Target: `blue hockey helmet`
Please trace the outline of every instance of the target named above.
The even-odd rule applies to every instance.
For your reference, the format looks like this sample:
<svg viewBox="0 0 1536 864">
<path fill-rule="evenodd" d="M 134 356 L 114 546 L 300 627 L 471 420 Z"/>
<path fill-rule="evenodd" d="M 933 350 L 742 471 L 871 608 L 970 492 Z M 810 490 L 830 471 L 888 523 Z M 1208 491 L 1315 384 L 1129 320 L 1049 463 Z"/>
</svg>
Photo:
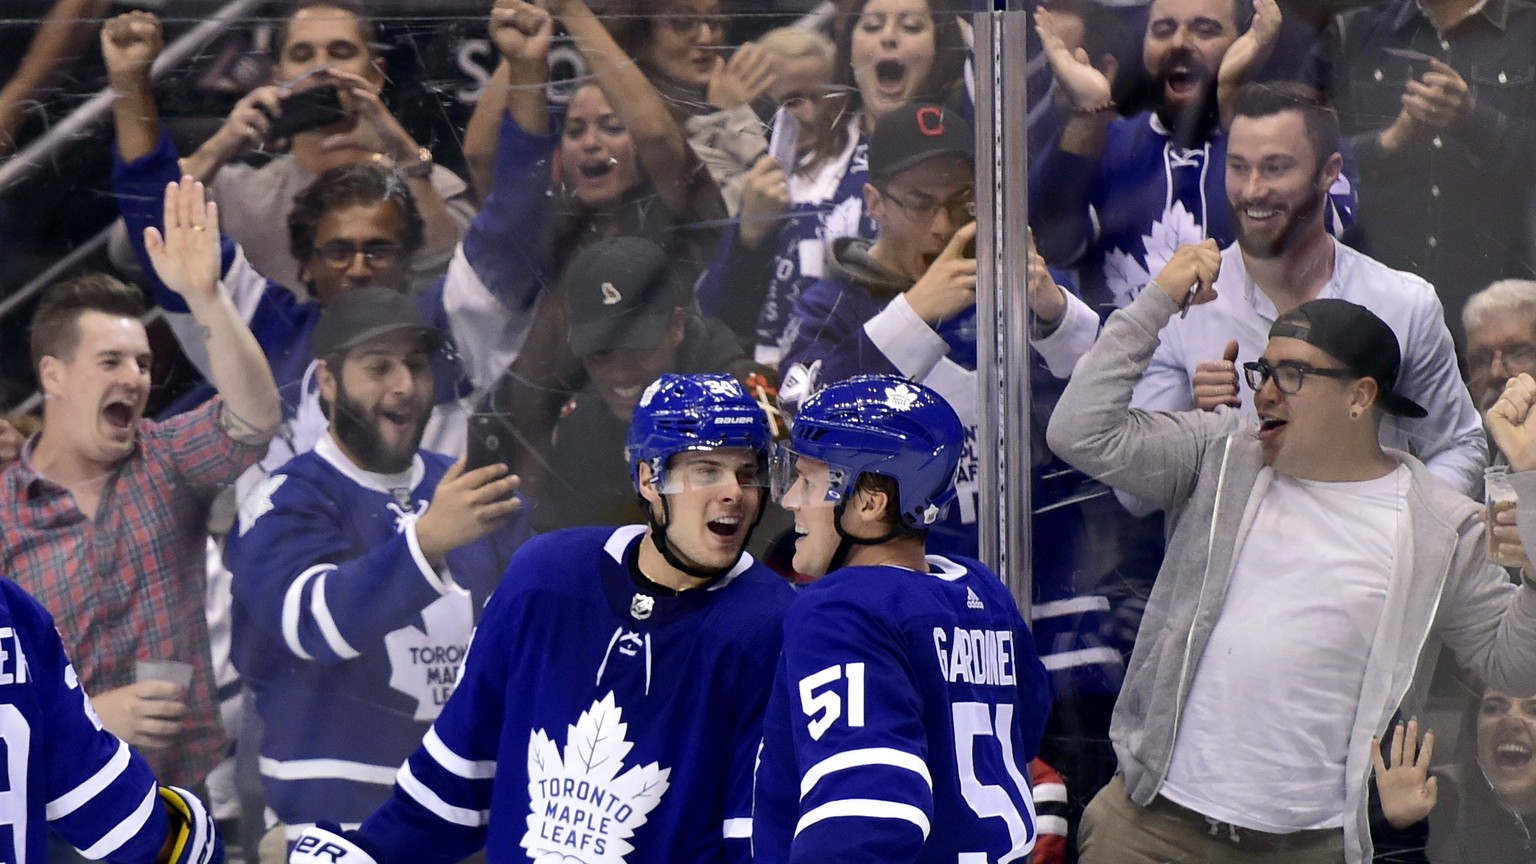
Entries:
<svg viewBox="0 0 1536 864">
<path fill-rule="evenodd" d="M 929 387 L 892 375 L 866 375 L 829 385 L 805 401 L 794 419 L 788 444 L 789 457 L 780 470 L 788 470 L 794 457 L 807 457 L 827 463 L 833 472 L 826 500 L 846 503 L 860 476 L 866 473 L 892 478 L 898 485 L 898 509 L 903 522 L 910 528 L 923 529 L 942 519 L 956 496 L 955 481 L 965 441 L 965 428 L 951 405 Z"/>
<path fill-rule="evenodd" d="M 663 374 L 646 388 L 633 412 L 626 443 L 626 456 L 636 491 L 640 488 L 639 465 L 650 464 L 652 481 L 659 490 L 667 491 L 666 473 L 668 460 L 677 453 L 725 448 L 747 448 L 755 451 L 766 466 L 771 438 L 766 410 L 750 397 L 737 379 L 726 374 Z"/>
</svg>

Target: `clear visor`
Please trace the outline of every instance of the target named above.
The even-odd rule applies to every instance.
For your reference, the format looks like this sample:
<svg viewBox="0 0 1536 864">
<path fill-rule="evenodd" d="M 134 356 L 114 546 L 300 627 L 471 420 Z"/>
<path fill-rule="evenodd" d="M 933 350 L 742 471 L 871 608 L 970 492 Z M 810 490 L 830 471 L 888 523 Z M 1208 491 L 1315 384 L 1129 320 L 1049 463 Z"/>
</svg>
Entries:
<svg viewBox="0 0 1536 864">
<path fill-rule="evenodd" d="M 832 506 L 841 501 L 844 485 L 845 471 L 813 458 L 802 456 L 781 443 L 776 449 L 773 461 L 773 497 L 785 509 L 801 509 L 817 506 Z"/>
<path fill-rule="evenodd" d="M 743 448 L 685 452 L 677 454 L 660 474 L 661 482 L 655 485 L 661 494 L 673 494 L 684 491 L 714 490 L 731 485 L 744 489 L 769 487 L 770 483 L 766 461 L 753 451 Z"/>
</svg>

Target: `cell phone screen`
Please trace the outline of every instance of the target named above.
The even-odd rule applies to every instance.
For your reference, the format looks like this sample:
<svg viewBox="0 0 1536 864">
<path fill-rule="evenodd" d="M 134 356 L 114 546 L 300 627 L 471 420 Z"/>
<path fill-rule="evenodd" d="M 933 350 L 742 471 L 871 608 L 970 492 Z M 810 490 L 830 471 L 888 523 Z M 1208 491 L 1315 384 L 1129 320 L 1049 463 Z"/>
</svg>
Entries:
<svg viewBox="0 0 1536 864">
<path fill-rule="evenodd" d="M 768 155 L 772 156 L 786 172 L 792 171 L 796 165 L 798 145 L 799 121 L 782 106 L 776 113 L 774 118 L 772 136 L 769 144 Z"/>
</svg>

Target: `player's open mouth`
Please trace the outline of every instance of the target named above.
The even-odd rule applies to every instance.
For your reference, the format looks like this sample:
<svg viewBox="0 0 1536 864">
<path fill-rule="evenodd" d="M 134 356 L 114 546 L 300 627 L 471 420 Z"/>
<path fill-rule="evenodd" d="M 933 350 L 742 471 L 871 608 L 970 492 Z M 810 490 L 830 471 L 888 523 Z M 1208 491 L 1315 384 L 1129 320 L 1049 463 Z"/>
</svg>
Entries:
<svg viewBox="0 0 1536 864">
<path fill-rule="evenodd" d="M 1494 760 L 1497 767 L 1501 769 L 1515 769 L 1524 767 L 1532 760 L 1533 754 L 1531 748 L 1523 744 L 1515 742 L 1505 742 L 1496 746 L 1494 753 Z"/>
<path fill-rule="evenodd" d="M 741 524 L 741 519 L 737 517 L 721 517 L 721 518 L 709 521 L 707 527 L 709 531 L 719 537 L 730 538 L 735 536 Z"/>
<path fill-rule="evenodd" d="M 1164 76 L 1168 90 L 1175 95 L 1187 95 L 1193 92 L 1203 81 L 1205 76 L 1201 74 L 1189 63 L 1180 62 L 1170 67 Z"/>
</svg>

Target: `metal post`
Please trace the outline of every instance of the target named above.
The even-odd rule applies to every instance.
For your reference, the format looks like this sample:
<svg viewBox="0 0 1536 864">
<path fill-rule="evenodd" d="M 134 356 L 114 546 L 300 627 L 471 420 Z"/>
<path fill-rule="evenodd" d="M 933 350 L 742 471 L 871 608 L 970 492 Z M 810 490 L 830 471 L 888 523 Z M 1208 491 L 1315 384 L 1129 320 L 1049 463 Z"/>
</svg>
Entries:
<svg viewBox="0 0 1536 864">
<path fill-rule="evenodd" d="M 1003 577 L 1027 616 L 1032 587 L 1031 556 L 1031 418 L 1029 319 L 1027 296 L 1027 150 L 1025 53 L 1028 21 L 1026 14 L 994 12 L 976 20 L 978 216 L 984 229 L 978 235 L 978 380 L 980 407 L 978 447 L 982 514 L 980 520 L 982 557 Z"/>
</svg>

